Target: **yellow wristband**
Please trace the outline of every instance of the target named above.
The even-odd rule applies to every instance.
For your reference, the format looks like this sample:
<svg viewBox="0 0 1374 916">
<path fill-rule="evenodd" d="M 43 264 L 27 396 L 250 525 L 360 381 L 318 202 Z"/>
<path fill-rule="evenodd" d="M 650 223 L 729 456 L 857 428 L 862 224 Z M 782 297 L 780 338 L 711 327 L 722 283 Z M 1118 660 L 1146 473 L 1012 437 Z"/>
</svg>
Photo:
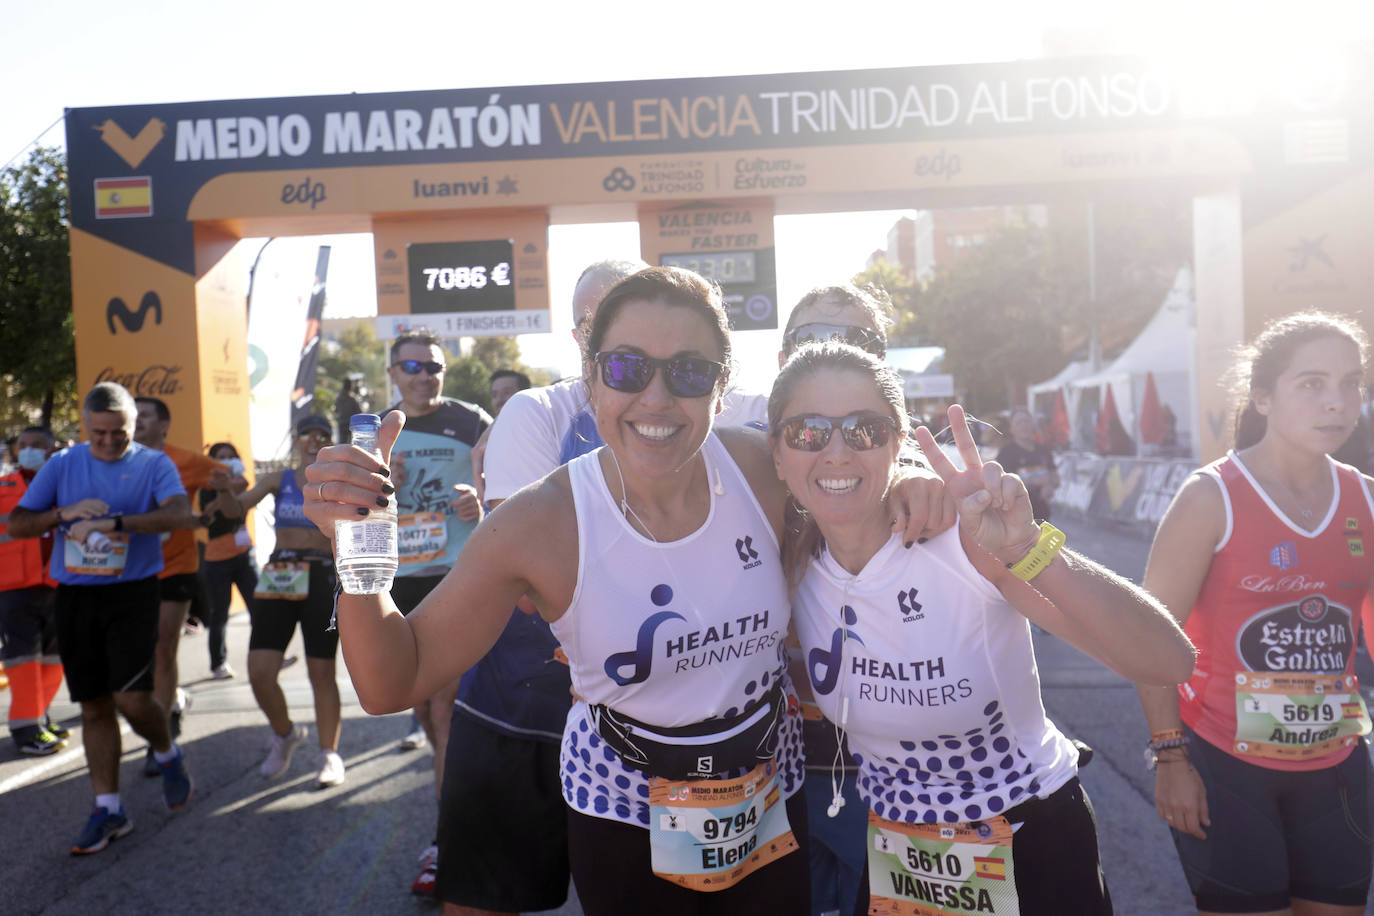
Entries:
<svg viewBox="0 0 1374 916">
<path fill-rule="evenodd" d="M 1020 560 L 1014 564 L 1008 564 L 1008 569 L 1019 578 L 1028 582 L 1050 565 L 1066 543 L 1066 535 L 1061 531 L 1047 522 L 1041 522 L 1040 527 L 1040 535 L 1034 547 Z"/>
</svg>

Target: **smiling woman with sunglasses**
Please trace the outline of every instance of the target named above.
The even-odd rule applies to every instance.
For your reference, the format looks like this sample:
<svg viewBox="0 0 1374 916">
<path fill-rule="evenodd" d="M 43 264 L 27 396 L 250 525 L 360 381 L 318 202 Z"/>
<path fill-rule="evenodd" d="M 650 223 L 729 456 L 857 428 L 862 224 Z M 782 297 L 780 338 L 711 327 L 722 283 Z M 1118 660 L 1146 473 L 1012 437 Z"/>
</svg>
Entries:
<svg viewBox="0 0 1374 916">
<path fill-rule="evenodd" d="M 603 299 L 587 335 L 585 383 L 604 445 L 515 494 L 480 524 L 447 577 L 407 619 L 396 613 L 388 596 L 342 596 L 338 603 L 340 637 L 361 702 L 371 713 L 396 711 L 477 662 L 501 632 L 517 599 L 528 594 L 566 651 L 577 700 L 568 718 L 558 765 L 569 813 L 569 851 L 579 899 L 587 914 L 624 913 L 628 902 L 648 913 L 808 913 L 799 720 L 784 667 L 789 611 L 778 550 L 785 494 L 771 467 L 766 437 L 752 430 L 712 430 L 730 364 L 730 342 L 720 290 L 693 274 L 672 268 L 649 268 L 620 281 Z M 352 447 L 334 447 L 309 473 L 307 512 L 328 533 L 335 520 L 369 512 L 387 469 Z M 905 484 L 916 507 L 893 510 L 903 537 L 914 541 L 939 485 Z M 381 438 L 385 455 L 399 425 L 390 416 Z"/>
<path fill-rule="evenodd" d="M 948 413 L 965 470 L 956 470 L 924 427 L 915 436 L 960 509 L 959 525 L 906 551 L 886 523 L 888 497 L 907 423 L 901 381 L 872 354 L 838 342 L 803 347 L 788 361 L 775 383 L 769 406 L 775 467 L 798 505 L 797 523 L 785 533 L 784 555 L 796 626 L 815 700 L 859 762 L 858 789 L 869 810 L 868 866 L 871 896 L 947 904 L 952 912 L 1005 910 L 1016 899 L 1021 914 L 1112 912 L 1099 862 L 1093 811 L 1077 779 L 1077 748 L 1044 716 L 1028 619 L 1130 677 L 1151 684 L 1177 683 L 1192 671 L 1192 647 L 1172 619 L 1143 591 L 1064 548 L 1061 533 L 1033 522 L 1025 486 L 994 463 L 982 464 L 959 406 Z M 831 818 L 844 806 L 836 785 Z"/>
</svg>

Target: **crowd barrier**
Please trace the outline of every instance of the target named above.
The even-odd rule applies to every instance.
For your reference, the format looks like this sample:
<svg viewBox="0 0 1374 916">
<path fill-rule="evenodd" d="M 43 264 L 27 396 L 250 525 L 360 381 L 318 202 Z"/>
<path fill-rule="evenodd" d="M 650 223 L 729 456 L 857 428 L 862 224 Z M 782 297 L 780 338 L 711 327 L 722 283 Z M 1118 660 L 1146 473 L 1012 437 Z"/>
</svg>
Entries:
<svg viewBox="0 0 1374 916">
<path fill-rule="evenodd" d="M 1061 483 L 1051 500 L 1055 511 L 1095 519 L 1110 519 L 1124 524 L 1145 537 L 1151 536 L 1173 496 L 1188 476 L 1199 466 L 1191 459 L 1140 458 L 1103 456 L 1088 452 L 1061 452 L 1054 456 Z"/>
</svg>

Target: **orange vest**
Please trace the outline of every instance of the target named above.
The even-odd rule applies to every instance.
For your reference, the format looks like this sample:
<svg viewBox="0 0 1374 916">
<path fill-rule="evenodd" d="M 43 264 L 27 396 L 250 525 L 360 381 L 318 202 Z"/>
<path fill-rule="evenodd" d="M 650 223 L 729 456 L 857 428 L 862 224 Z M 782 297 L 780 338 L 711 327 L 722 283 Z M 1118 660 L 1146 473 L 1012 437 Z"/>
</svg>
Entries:
<svg viewBox="0 0 1374 916">
<path fill-rule="evenodd" d="M 166 443 L 163 450 L 176 466 L 189 500 L 193 500 L 198 489 L 207 485 L 213 470 L 224 467 L 220 463 L 198 453 Z M 192 528 L 171 531 L 163 542 L 164 570 L 158 575 L 159 579 L 179 574 L 195 573 L 199 567 L 195 532 Z"/>
<path fill-rule="evenodd" d="M 38 586 L 56 587 L 56 582 L 50 577 L 44 555 L 50 552 L 52 539 L 48 539 L 49 551 L 43 551 L 43 538 L 10 539 L 8 532 L 8 516 L 27 490 L 27 484 L 20 470 L 0 479 L 0 592 Z"/>
</svg>

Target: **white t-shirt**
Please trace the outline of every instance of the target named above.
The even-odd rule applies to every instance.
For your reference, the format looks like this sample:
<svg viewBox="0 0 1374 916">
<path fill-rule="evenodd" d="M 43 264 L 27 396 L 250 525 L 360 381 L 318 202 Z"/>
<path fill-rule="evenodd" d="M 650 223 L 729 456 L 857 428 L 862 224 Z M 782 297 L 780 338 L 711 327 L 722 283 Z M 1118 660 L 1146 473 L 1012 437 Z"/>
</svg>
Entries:
<svg viewBox="0 0 1374 916">
<path fill-rule="evenodd" d="M 602 445 L 581 378 L 570 378 L 551 385 L 519 391 L 506 402 L 489 437 L 484 465 L 487 500 L 506 499 L 523 487 L 537 481 L 572 459 Z M 747 394 L 737 389 L 728 389 L 723 397 L 724 407 L 714 420 L 716 426 L 748 426 L 761 430 L 767 429 L 767 400 L 765 396 Z"/>
<path fill-rule="evenodd" d="M 846 736 L 859 768 L 858 791 L 876 814 L 889 820 L 932 823 L 968 822 L 997 815 L 1034 796 L 1048 797 L 1077 773 L 1077 750 L 1045 715 L 1028 622 L 967 559 L 956 527 L 906 550 L 895 534 L 856 577 L 842 568 L 826 550 L 811 566 L 793 600 L 793 614 L 817 704 L 831 722 L 838 722 L 847 700 Z"/>
<path fill-rule="evenodd" d="M 625 765 L 598 737 L 588 721 L 587 703 L 603 704 L 649 724 L 671 728 L 742 713 L 781 680 L 789 697 L 794 695 L 787 678 L 785 641 L 789 618 L 788 597 L 773 529 L 743 476 L 716 435 L 710 435 L 701 449 L 714 481 L 707 519 L 698 530 L 676 541 L 658 544 L 631 527 L 610 494 L 596 454 L 579 457 L 569 467 L 578 523 L 579 577 L 571 605 L 550 627 L 569 655 L 573 685 L 580 700 L 571 710 L 564 735 L 561 765 L 565 798 L 574 811 L 648 827 L 648 775 Z M 785 715 L 776 756 L 785 798 L 803 785 L 800 714 Z"/>
</svg>

